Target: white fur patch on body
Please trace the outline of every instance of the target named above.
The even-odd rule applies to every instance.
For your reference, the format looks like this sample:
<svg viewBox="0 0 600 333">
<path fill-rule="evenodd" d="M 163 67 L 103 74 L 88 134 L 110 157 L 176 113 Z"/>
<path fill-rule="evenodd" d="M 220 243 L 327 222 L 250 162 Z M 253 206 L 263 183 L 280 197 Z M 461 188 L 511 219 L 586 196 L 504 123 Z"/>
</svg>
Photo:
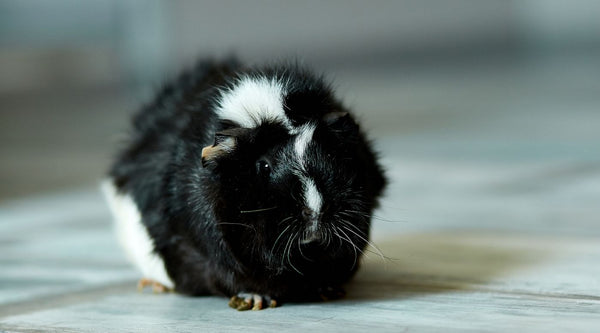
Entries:
<svg viewBox="0 0 600 333">
<path fill-rule="evenodd" d="M 174 284 L 167 274 L 162 258 L 153 251 L 154 247 L 147 230 L 143 224 L 139 210 L 130 195 L 118 193 L 112 181 L 106 180 L 100 185 L 115 219 L 115 229 L 118 239 L 128 258 L 141 272 L 144 277 L 155 281 L 169 288 L 173 288 Z"/>
</svg>

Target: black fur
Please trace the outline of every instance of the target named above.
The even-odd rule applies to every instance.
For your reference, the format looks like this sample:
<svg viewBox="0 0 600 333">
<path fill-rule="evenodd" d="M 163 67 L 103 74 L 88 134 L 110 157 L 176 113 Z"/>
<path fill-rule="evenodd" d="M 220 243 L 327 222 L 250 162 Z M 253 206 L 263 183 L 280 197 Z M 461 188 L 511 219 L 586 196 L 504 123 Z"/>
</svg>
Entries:
<svg viewBox="0 0 600 333">
<path fill-rule="evenodd" d="M 330 87 L 320 78 L 297 66 L 276 66 L 257 70 L 245 68 L 235 61 L 219 62 L 205 61 L 180 76 L 175 82 L 163 88 L 156 98 L 134 117 L 132 138 L 110 171 L 110 175 L 120 192 L 130 194 L 138 206 L 157 253 L 161 256 L 177 291 L 192 295 L 216 294 L 232 296 L 242 291 L 265 295 L 282 301 L 316 300 L 323 288 L 340 286 L 355 274 L 361 252 L 365 249 L 369 235 L 370 217 L 385 184 L 384 176 L 370 145 L 350 114 L 332 94 Z M 312 178 L 323 198 L 320 239 L 309 243 L 302 243 L 307 223 L 301 196 L 302 185 L 293 170 L 294 138 L 282 124 L 266 119 L 258 128 L 246 129 L 237 127 L 235 123 L 220 121 L 214 111 L 222 89 L 233 86 L 240 75 L 270 77 L 286 83 L 285 110 L 293 125 L 316 124 L 313 139 L 306 152 L 306 172 Z M 228 136 L 235 137 L 236 146 L 233 152 L 219 155 L 203 165 L 201 156 L 203 148 L 219 142 Z"/>
</svg>

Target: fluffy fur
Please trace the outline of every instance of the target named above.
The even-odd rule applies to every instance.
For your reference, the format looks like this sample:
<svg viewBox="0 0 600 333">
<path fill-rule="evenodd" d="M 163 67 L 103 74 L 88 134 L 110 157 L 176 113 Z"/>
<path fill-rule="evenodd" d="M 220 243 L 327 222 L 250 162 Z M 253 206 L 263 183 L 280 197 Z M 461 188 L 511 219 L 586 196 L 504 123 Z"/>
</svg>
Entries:
<svg viewBox="0 0 600 333">
<path fill-rule="evenodd" d="M 118 239 L 130 261 L 135 264 L 145 277 L 149 278 L 159 283 L 168 288 L 173 288 L 174 286 L 165 269 L 164 263 L 161 257 L 155 253 L 153 243 L 142 221 L 141 215 L 129 194 L 118 194 L 114 186 L 109 180 L 102 183 L 102 190 L 115 217 L 115 229 Z"/>
<path fill-rule="evenodd" d="M 215 294 L 233 296 L 242 292 L 270 297 L 279 301 L 301 301 L 318 299 L 327 290 L 335 290 L 355 274 L 359 257 L 368 242 L 371 215 L 385 184 L 384 176 L 370 145 L 349 112 L 334 96 L 329 86 L 320 78 L 297 66 L 278 66 L 255 69 L 246 68 L 234 61 L 222 62 L 204 61 L 162 89 L 155 99 L 134 116 L 131 140 L 119 155 L 109 174 L 111 182 L 117 190 L 116 197 L 131 199 L 152 242 L 153 255 L 162 258 L 169 280 L 178 292 L 193 295 Z M 134 237 L 120 239 L 125 248 L 144 246 Z M 116 223 L 128 223 L 119 218 Z M 148 264 L 136 262 L 140 267 Z"/>
</svg>

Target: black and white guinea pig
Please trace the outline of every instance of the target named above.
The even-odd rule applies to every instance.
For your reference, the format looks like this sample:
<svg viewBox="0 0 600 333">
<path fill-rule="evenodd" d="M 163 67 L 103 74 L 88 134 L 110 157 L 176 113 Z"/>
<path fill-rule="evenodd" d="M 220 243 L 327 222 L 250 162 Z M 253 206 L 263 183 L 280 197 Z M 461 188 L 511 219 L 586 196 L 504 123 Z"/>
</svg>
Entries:
<svg viewBox="0 0 600 333">
<path fill-rule="evenodd" d="M 296 65 L 282 65 L 259 68 L 246 68 L 234 60 L 201 62 L 161 90 L 152 102 L 142 108 L 134 117 L 132 135 L 109 172 L 109 179 L 103 186 L 115 218 L 118 237 L 130 260 L 141 270 L 143 283 L 151 281 L 156 286 L 191 295 L 215 294 L 231 297 L 230 306 L 239 309 L 259 309 L 288 301 L 309 301 L 344 295 L 342 285 L 356 273 L 360 257 L 368 242 L 371 216 L 386 183 L 382 169 L 373 150 L 352 115 L 333 94 L 329 85 L 320 77 Z"/>
</svg>

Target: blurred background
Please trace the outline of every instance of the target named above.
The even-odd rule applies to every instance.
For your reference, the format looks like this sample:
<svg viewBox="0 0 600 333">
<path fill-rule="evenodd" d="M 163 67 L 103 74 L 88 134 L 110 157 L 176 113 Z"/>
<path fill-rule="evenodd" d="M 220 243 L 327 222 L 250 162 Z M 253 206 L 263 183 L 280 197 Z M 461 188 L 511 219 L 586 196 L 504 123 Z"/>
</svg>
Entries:
<svg viewBox="0 0 600 333">
<path fill-rule="evenodd" d="M 162 83 L 199 57 L 237 55 L 246 62 L 259 64 L 273 60 L 293 58 L 328 74 L 346 103 L 360 114 L 372 137 L 379 139 L 381 150 L 399 157 L 388 164 L 443 157 L 448 162 L 495 163 L 508 160 L 559 163 L 544 180 L 598 174 L 600 133 L 600 2 L 592 0 L 437 1 L 429 0 L 393 1 L 243 1 L 29 0 L 1 0 L 0 9 L 0 201 L 77 188 L 92 188 L 102 177 L 118 142 L 128 127 L 127 119 Z M 443 170 L 431 170 L 427 177 L 460 178 L 460 174 L 443 175 Z M 539 186 L 535 179 L 521 186 Z M 466 172 L 462 177 L 472 178 L 478 175 Z"/>
<path fill-rule="evenodd" d="M 192 332 L 224 329 L 254 331 L 294 327 L 297 331 L 345 327 L 364 331 L 379 328 L 436 331 L 521 331 L 525 328 L 547 332 L 600 331 L 600 37 L 600 1 L 594 0 L 370 0 L 237 1 L 119 0 L 0 0 L 0 331 L 150 331 L 162 326 Z M 220 57 L 235 54 L 250 65 L 292 58 L 326 74 L 345 103 L 355 111 L 375 142 L 391 182 L 373 219 L 372 238 L 390 260 L 369 252 L 347 303 L 283 307 L 255 320 L 235 321 L 221 298 L 148 297 L 132 288 L 140 276 L 126 261 L 110 228 L 111 217 L 97 187 L 129 128 L 129 118 L 167 80 L 202 57 Z"/>
</svg>

